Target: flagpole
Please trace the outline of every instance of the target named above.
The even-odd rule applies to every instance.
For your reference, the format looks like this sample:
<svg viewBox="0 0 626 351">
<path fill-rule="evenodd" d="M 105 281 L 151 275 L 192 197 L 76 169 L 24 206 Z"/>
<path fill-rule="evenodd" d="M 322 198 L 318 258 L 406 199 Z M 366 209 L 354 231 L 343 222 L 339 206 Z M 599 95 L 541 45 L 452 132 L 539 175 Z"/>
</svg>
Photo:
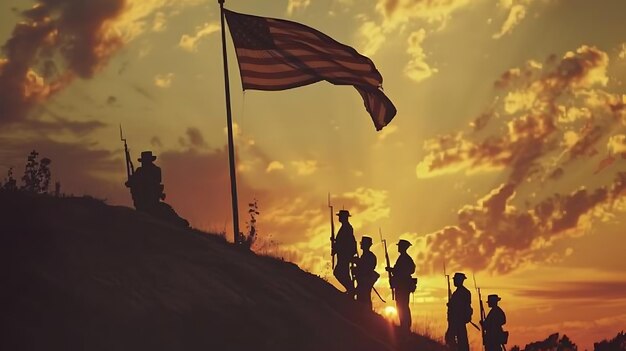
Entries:
<svg viewBox="0 0 626 351">
<path fill-rule="evenodd" d="M 239 234 L 238 205 L 237 194 L 235 161 L 234 144 L 232 121 L 230 96 L 229 81 L 225 31 L 224 18 L 224 5 L 225 0 L 218 0 L 220 7 L 221 30 L 224 73 L 226 107 L 229 159 L 231 187 L 233 221 L 234 239 L 234 243 L 237 244 L 240 242 Z"/>
</svg>

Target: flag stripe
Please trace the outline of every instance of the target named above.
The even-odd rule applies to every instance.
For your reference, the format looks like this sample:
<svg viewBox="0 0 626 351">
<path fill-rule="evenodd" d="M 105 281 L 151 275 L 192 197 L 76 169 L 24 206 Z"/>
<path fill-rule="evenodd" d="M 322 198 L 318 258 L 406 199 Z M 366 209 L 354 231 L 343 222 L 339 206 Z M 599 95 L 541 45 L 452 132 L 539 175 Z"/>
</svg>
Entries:
<svg viewBox="0 0 626 351">
<path fill-rule="evenodd" d="M 268 58 L 261 61 L 255 58 L 241 60 L 241 68 L 244 69 L 277 72 L 282 72 L 297 69 L 294 64 L 282 63 L 273 63 L 277 60 L 273 58 Z M 336 62 L 330 62 L 318 59 L 316 60 L 309 60 L 305 61 L 307 67 L 315 70 L 320 69 L 333 68 L 339 70 L 345 70 L 345 67 L 351 64 L 340 64 Z M 374 78 L 376 76 L 371 72 L 361 73 L 364 74 L 368 74 Z"/>
<path fill-rule="evenodd" d="M 280 83 L 274 82 L 270 85 L 264 82 L 259 82 L 251 78 L 246 81 L 245 88 L 247 90 L 269 90 L 273 91 L 284 90 L 303 86 L 315 83 L 320 81 L 320 78 L 315 77 L 308 79 L 294 82 L 290 83 Z"/>
<path fill-rule="evenodd" d="M 317 40 L 310 40 L 304 41 L 299 38 L 295 37 L 291 35 L 279 34 L 274 34 L 273 39 L 277 46 L 283 48 L 287 45 L 291 44 L 311 48 L 317 51 L 341 56 L 343 57 L 354 58 L 354 56 L 345 50 L 341 48 L 329 47 L 328 45 L 324 45 L 324 42 Z M 358 60 L 362 62 L 364 60 L 360 59 Z"/>
<path fill-rule="evenodd" d="M 339 79 L 339 81 L 335 84 L 344 84 L 348 85 L 357 84 L 363 84 L 363 78 L 355 75 L 350 72 L 347 72 L 333 68 L 325 69 L 316 69 L 315 74 L 306 72 L 301 70 L 295 70 L 279 72 L 273 72 L 261 71 L 250 69 L 244 69 L 242 64 L 241 72 L 243 74 L 259 78 L 273 79 L 271 78 L 279 79 L 290 78 L 304 75 L 309 76 L 313 76 L 317 75 L 327 80 Z M 375 81 L 370 79 L 369 81 Z"/>
<path fill-rule="evenodd" d="M 281 53 L 274 50 L 263 50 L 263 51 L 251 49 L 236 49 L 240 62 L 245 63 L 255 64 L 259 66 L 277 64 L 277 56 L 287 61 L 294 62 L 306 62 L 306 65 L 312 68 L 318 68 L 334 66 L 341 66 L 362 73 L 371 73 L 373 76 L 378 77 L 378 73 L 371 71 L 369 65 L 360 62 L 348 61 L 341 59 L 328 60 L 323 58 L 316 54 L 301 55 L 301 51 L 288 50 L 293 55 L 285 56 L 285 53 Z"/>
</svg>

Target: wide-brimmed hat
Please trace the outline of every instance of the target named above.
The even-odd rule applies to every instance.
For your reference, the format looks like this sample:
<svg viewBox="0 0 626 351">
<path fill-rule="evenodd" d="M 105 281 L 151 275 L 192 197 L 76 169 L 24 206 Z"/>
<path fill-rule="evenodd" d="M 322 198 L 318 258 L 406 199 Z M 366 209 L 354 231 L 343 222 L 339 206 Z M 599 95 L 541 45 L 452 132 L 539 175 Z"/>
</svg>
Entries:
<svg viewBox="0 0 626 351">
<path fill-rule="evenodd" d="M 489 296 L 488 294 L 487 301 L 492 301 L 497 302 L 501 300 L 501 298 L 496 294 L 490 294 Z"/>
<path fill-rule="evenodd" d="M 138 160 L 139 162 L 152 161 L 156 160 L 157 157 L 152 154 L 152 151 L 144 151 L 141 153 L 141 157 Z"/>
<path fill-rule="evenodd" d="M 341 210 L 337 213 L 335 214 L 340 217 L 343 216 L 351 217 L 351 216 L 348 210 L 343 210 L 343 209 Z"/>
<path fill-rule="evenodd" d="M 373 242 L 371 237 L 367 236 L 362 236 L 361 240 L 361 244 L 373 245 L 372 244 Z"/>
<path fill-rule="evenodd" d="M 409 247 L 412 245 L 410 242 L 404 239 L 400 239 L 396 245 L 400 247 L 408 248 Z"/>
<path fill-rule="evenodd" d="M 466 279 L 467 279 L 466 275 L 464 273 L 460 272 L 456 272 L 453 277 L 453 279 L 457 279 L 457 278 L 465 280 Z"/>
</svg>

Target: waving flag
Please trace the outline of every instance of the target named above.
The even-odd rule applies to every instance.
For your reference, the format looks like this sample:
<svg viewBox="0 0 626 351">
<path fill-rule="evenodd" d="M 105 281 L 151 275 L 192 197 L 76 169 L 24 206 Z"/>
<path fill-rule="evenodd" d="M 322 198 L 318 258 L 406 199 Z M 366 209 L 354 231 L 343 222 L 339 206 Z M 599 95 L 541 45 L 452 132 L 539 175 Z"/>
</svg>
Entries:
<svg viewBox="0 0 626 351">
<path fill-rule="evenodd" d="M 371 116 L 377 130 L 380 130 L 390 122 L 397 112 L 393 104 L 382 91 L 382 77 L 371 60 L 357 52 L 354 48 L 340 43 L 313 28 L 294 22 L 242 14 L 223 9 L 236 50 L 243 89 L 264 90 L 284 90 L 310 84 L 324 80 L 336 85 L 353 85 L 363 98 L 366 109 Z"/>
</svg>

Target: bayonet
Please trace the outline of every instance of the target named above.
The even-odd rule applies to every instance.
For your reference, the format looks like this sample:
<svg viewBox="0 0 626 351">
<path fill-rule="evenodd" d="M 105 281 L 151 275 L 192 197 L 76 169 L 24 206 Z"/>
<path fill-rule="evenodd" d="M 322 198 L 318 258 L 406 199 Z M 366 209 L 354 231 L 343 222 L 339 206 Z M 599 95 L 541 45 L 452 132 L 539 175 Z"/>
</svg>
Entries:
<svg viewBox="0 0 626 351">
<path fill-rule="evenodd" d="M 124 138 L 121 124 L 119 125 L 120 135 L 120 139 L 124 144 L 125 157 L 126 161 L 127 179 L 129 182 L 134 172 L 134 167 L 127 144 L 127 140 Z"/>
</svg>

